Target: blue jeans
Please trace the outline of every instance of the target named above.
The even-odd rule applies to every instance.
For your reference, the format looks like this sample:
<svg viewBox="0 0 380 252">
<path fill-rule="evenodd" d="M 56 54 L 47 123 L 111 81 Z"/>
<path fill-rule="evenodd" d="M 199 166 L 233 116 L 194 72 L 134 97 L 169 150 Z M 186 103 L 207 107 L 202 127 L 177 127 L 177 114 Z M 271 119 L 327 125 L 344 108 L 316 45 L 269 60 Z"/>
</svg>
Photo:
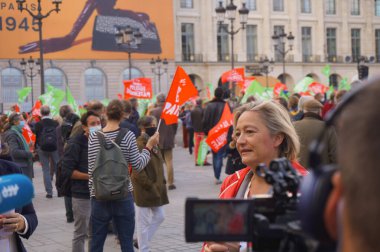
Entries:
<svg viewBox="0 0 380 252">
<path fill-rule="evenodd" d="M 108 224 L 112 219 L 120 242 L 121 251 L 126 252 L 133 252 L 133 236 L 135 225 L 135 211 L 131 192 L 126 199 L 115 201 L 101 201 L 91 198 L 91 219 L 90 217 L 92 236 L 90 248 L 91 248 L 91 252 L 99 252 L 103 251 L 104 244 L 108 231 Z"/>
<path fill-rule="evenodd" d="M 222 168 L 223 164 L 223 158 L 225 153 L 226 147 L 224 146 L 217 152 L 216 153 L 212 151 L 213 163 L 214 175 L 217 180 L 221 179 L 220 178 Z"/>
<path fill-rule="evenodd" d="M 51 171 L 50 164 L 50 159 L 52 159 L 53 163 L 52 161 L 53 168 L 55 175 L 57 172 L 57 164 L 59 160 L 59 156 L 58 151 L 48 152 L 38 149 L 37 151 L 39 156 L 40 162 L 42 166 L 43 174 L 43 179 L 46 192 L 48 195 L 52 195 L 53 193 L 52 178 L 50 172 Z"/>
</svg>

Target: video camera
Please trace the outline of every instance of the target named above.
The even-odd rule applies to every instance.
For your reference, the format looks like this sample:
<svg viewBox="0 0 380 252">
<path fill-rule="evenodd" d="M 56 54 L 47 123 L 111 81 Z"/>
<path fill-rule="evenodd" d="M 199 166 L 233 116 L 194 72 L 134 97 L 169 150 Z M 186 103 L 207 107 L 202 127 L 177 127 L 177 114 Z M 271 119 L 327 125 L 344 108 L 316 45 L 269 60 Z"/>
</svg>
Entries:
<svg viewBox="0 0 380 252">
<path fill-rule="evenodd" d="M 187 242 L 212 241 L 226 242 L 227 241 L 241 241 L 252 242 L 252 247 L 253 251 L 263 251 L 267 252 L 276 251 L 295 251 L 299 252 L 308 251 L 318 251 L 316 242 L 310 238 L 302 231 L 297 208 L 299 200 L 299 195 L 298 193 L 301 180 L 301 176 L 296 172 L 289 161 L 283 157 L 272 161 L 268 169 L 264 164 L 258 166 L 255 172 L 255 176 L 259 176 L 265 179 L 267 183 L 272 185 L 273 194 L 262 196 L 247 200 L 241 199 L 210 199 L 212 200 L 189 198 L 186 201 L 185 224 L 185 237 Z"/>
</svg>

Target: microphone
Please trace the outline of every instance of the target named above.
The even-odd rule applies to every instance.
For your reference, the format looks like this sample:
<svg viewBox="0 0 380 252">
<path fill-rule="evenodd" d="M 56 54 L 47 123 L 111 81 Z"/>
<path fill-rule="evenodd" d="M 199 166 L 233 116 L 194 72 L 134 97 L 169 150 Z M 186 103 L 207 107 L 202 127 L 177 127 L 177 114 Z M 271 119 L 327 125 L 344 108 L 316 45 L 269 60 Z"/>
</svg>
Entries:
<svg viewBox="0 0 380 252">
<path fill-rule="evenodd" d="M 27 176 L 19 174 L 14 174 L 10 175 L 0 176 L 0 213 L 4 213 L 8 211 L 13 209 L 22 207 L 32 202 L 32 198 L 34 197 L 34 189 L 33 185 L 31 181 Z"/>
</svg>

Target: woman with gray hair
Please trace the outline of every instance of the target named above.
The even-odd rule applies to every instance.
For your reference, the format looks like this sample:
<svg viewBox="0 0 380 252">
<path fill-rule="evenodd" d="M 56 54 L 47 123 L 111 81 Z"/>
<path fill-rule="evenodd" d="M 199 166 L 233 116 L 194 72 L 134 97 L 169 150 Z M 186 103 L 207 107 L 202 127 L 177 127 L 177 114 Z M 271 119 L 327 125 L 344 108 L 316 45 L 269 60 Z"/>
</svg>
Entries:
<svg viewBox="0 0 380 252">
<path fill-rule="evenodd" d="M 23 174 L 27 176 L 32 180 L 34 176 L 33 167 L 33 156 L 25 139 L 22 134 L 22 128 L 24 127 L 25 123 L 24 119 L 21 114 L 14 113 L 9 116 L 8 123 L 5 127 L 4 137 L 4 141 L 8 144 L 9 148 L 9 152 L 13 162 L 17 163 L 21 168 Z"/>
<path fill-rule="evenodd" d="M 254 102 L 248 103 L 240 107 L 235 111 L 234 122 L 234 135 L 237 149 L 242 159 L 242 161 L 247 167 L 234 173 L 226 178 L 222 185 L 219 197 L 223 199 L 234 198 L 249 199 L 261 194 L 272 194 L 272 190 L 271 185 L 266 182 L 264 178 L 256 175 L 258 166 L 263 163 L 268 167 L 273 159 L 284 157 L 288 159 L 296 171 L 302 175 L 306 175 L 307 171 L 296 160 L 300 145 L 299 140 L 291 121 L 288 112 L 281 105 L 271 101 L 266 101 L 262 102 Z M 204 251 L 239 251 L 240 243 L 221 243 L 207 242 L 204 246 Z"/>
</svg>

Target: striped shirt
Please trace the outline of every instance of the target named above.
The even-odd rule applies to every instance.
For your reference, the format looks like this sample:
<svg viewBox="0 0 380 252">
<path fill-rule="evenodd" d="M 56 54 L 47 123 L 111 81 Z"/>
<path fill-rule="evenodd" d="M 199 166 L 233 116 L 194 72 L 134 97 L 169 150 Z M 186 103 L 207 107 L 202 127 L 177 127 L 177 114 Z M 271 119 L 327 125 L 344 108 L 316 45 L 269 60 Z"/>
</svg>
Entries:
<svg viewBox="0 0 380 252">
<path fill-rule="evenodd" d="M 137 146 L 136 139 L 132 131 L 128 131 L 120 143 L 120 147 L 126 160 L 132 167 L 135 171 L 139 172 L 144 169 L 150 160 L 150 152 L 146 149 L 142 149 L 141 154 Z M 90 134 L 88 146 L 88 168 L 89 180 L 90 196 L 95 197 L 94 189 L 92 185 L 93 181 L 92 173 L 95 165 L 96 158 L 98 154 L 100 149 L 100 145 L 99 140 L 95 132 Z M 111 140 L 115 140 L 119 132 L 119 128 L 118 130 L 108 132 L 104 132 L 105 137 L 107 144 L 111 144 Z M 129 191 L 132 191 L 133 189 L 132 183 L 129 183 Z"/>
</svg>

